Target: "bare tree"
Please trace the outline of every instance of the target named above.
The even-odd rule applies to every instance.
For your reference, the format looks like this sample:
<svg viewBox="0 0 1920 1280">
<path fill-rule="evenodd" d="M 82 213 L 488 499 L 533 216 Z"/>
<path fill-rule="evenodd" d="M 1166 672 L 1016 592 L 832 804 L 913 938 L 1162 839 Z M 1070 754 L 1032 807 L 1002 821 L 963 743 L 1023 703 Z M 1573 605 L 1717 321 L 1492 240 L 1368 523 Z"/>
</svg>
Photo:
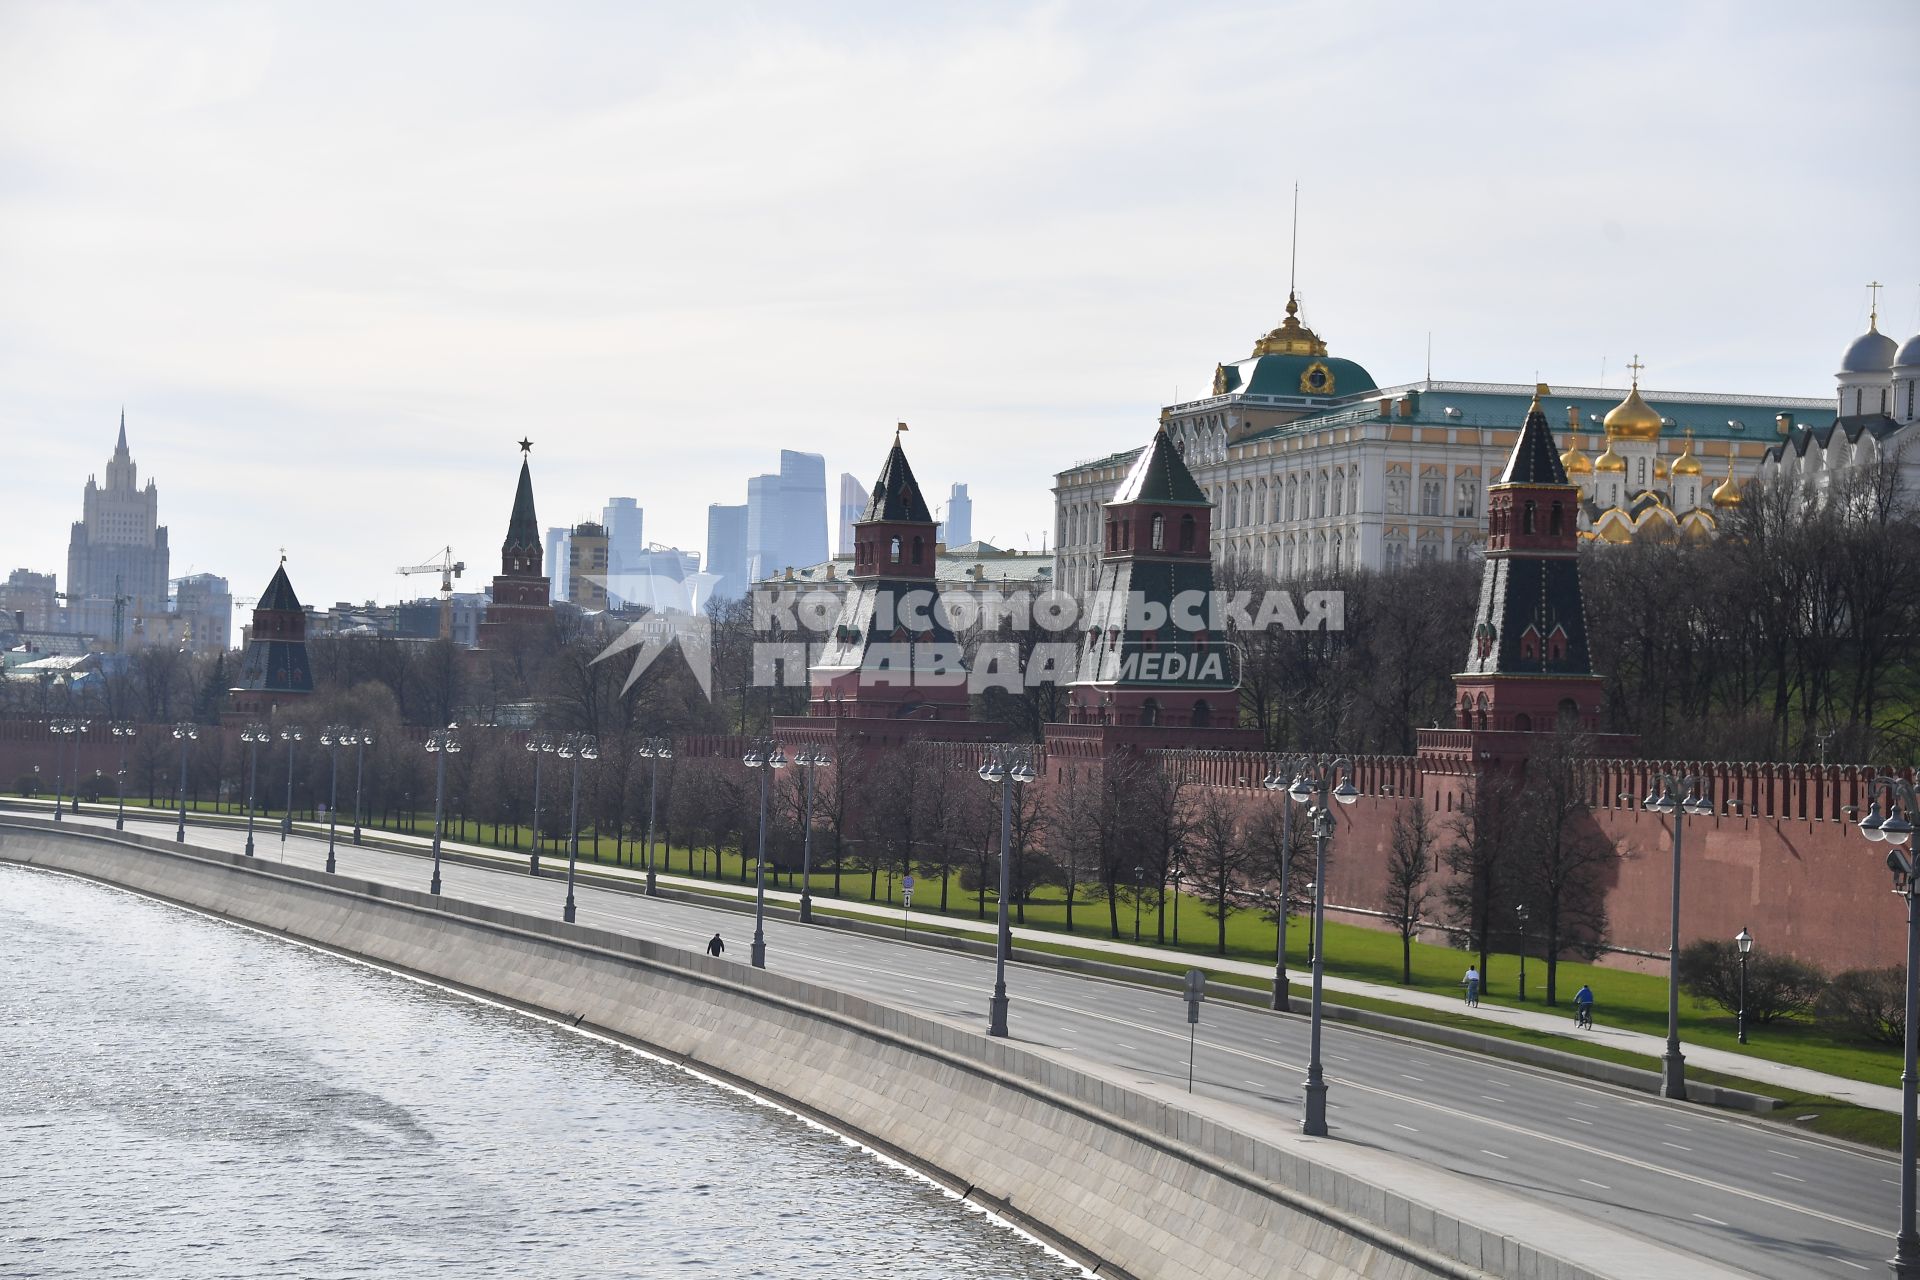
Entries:
<svg viewBox="0 0 1920 1280">
<path fill-rule="evenodd" d="M 1201 907 L 1216 924 L 1216 954 L 1227 954 L 1227 921 L 1234 911 L 1240 885 L 1253 860 L 1239 815 L 1232 805 L 1213 798 L 1199 803 L 1186 850 L 1186 865 L 1196 887 L 1202 891 Z"/>
<path fill-rule="evenodd" d="M 1416 795 L 1396 816 L 1393 826 L 1388 861 L 1384 904 L 1386 916 L 1393 921 L 1402 941 L 1402 984 L 1411 984 L 1411 944 L 1420 927 L 1431 896 L 1431 878 L 1437 867 L 1435 839 L 1424 799 Z"/>
</svg>

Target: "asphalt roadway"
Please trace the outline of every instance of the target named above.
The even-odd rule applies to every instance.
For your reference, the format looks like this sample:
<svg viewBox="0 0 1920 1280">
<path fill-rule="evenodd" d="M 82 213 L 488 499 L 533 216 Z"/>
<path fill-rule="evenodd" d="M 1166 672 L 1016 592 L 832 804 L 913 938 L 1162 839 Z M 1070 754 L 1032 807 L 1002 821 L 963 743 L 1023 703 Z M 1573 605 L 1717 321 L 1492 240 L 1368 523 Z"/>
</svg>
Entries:
<svg viewBox="0 0 1920 1280">
<path fill-rule="evenodd" d="M 1794 1134 L 1785 1127 L 1327 1022 L 1323 1030 L 1332 1140 L 1364 1144 L 1509 1190 L 1752 1274 L 1784 1280 L 1884 1273 L 1898 1210 L 1898 1159 L 1845 1144 Z M 1179 995 L 1021 965 L 1008 969 L 1013 1039 L 1063 1049 L 1142 1079 L 1185 1086 L 1188 1044 L 1185 1005 Z M 984 1029 L 993 962 L 984 958 L 770 919 L 766 927 L 769 970 Z M 1194 1090 L 1267 1111 L 1297 1126 L 1307 1047 L 1308 1021 L 1214 1001 L 1202 1008 Z M 718 930 L 731 958 L 746 964 L 753 922 L 736 911 L 696 906 L 581 884 L 575 889 L 579 923 L 697 950 Z M 564 860 L 547 853 L 539 877 L 443 862 L 444 895 L 558 919 L 565 898 Z M 425 891 L 430 872 L 424 857 L 355 846 L 343 839 L 336 854 L 341 874 Z M 296 834 L 284 843 L 284 860 L 307 868 L 324 866 L 325 839 Z M 192 826 L 190 843 L 239 853 L 245 833 L 218 826 Z M 277 825 L 264 823 L 256 835 L 256 852 L 267 862 L 283 857 Z M 174 823 L 129 815 L 130 828 L 157 835 Z M 77 820 L 110 827 L 113 819 L 89 814 Z"/>
</svg>

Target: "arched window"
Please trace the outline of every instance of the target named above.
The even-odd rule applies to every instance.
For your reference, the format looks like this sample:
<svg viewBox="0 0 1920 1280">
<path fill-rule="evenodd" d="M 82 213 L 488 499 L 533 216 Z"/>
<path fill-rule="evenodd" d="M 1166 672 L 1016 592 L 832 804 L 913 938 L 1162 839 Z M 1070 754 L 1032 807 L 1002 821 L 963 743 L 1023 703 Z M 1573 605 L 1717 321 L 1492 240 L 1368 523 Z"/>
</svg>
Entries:
<svg viewBox="0 0 1920 1280">
<path fill-rule="evenodd" d="M 1551 505 L 1550 516 L 1550 534 L 1558 536 L 1562 533 L 1563 521 L 1563 507 L 1561 502 L 1556 501 Z"/>
<path fill-rule="evenodd" d="M 1286 482 L 1284 518 L 1288 521 L 1296 519 L 1296 501 L 1298 489 L 1297 476 L 1289 475 Z"/>
<path fill-rule="evenodd" d="M 1151 517 L 1150 544 L 1152 550 L 1160 551 L 1165 549 L 1165 516 L 1160 513 L 1156 513 Z"/>
<path fill-rule="evenodd" d="M 917 535 L 912 539 L 912 563 L 917 565 L 922 563 L 923 553 L 923 539 Z"/>
<path fill-rule="evenodd" d="M 1572 698 L 1565 698 L 1558 703 L 1558 715 L 1561 728 L 1569 728 L 1574 726 L 1578 719 L 1578 706 Z"/>
<path fill-rule="evenodd" d="M 1321 519 L 1327 515 L 1329 477 L 1327 472 L 1323 471 L 1318 474 L 1315 493 L 1314 516 Z"/>
<path fill-rule="evenodd" d="M 1182 516 L 1180 531 L 1180 542 L 1179 549 L 1184 552 L 1189 552 L 1195 550 L 1196 523 L 1192 515 L 1188 514 Z"/>
<path fill-rule="evenodd" d="M 1333 476 L 1333 514 L 1337 516 L 1345 513 L 1345 494 L 1346 488 L 1344 471 L 1336 469 Z"/>
<path fill-rule="evenodd" d="M 1211 720 L 1211 712 L 1209 704 L 1204 700 L 1196 700 L 1193 706 L 1190 718 L 1191 725 L 1195 727 L 1209 727 Z"/>
<path fill-rule="evenodd" d="M 1523 507 L 1522 531 L 1525 535 L 1535 533 L 1536 505 L 1534 501 L 1528 500 Z"/>
<path fill-rule="evenodd" d="M 1488 728 L 1488 712 L 1489 704 L 1487 695 L 1481 693 L 1477 699 L 1476 707 L 1478 724 L 1478 728 L 1484 730 Z"/>
<path fill-rule="evenodd" d="M 1140 723 L 1145 726 L 1157 726 L 1160 722 L 1160 706 L 1156 698 L 1147 698 L 1142 705 L 1140 715 Z"/>
<path fill-rule="evenodd" d="M 1471 729 L 1473 725 L 1473 705 L 1471 696 L 1463 696 L 1459 708 L 1459 726 L 1464 729 Z"/>
<path fill-rule="evenodd" d="M 1357 513 L 1359 505 L 1358 489 L 1359 481 L 1359 469 L 1356 465 L 1348 474 L 1348 484 L 1347 507 L 1349 513 Z"/>
<path fill-rule="evenodd" d="M 1515 729 L 1520 732 L 1532 732 L 1532 727 L 1530 716 L 1524 713 L 1520 713 L 1515 716 Z"/>
<path fill-rule="evenodd" d="M 897 536 L 890 539 L 890 555 L 891 563 L 899 563 L 901 551 L 901 541 Z"/>
</svg>

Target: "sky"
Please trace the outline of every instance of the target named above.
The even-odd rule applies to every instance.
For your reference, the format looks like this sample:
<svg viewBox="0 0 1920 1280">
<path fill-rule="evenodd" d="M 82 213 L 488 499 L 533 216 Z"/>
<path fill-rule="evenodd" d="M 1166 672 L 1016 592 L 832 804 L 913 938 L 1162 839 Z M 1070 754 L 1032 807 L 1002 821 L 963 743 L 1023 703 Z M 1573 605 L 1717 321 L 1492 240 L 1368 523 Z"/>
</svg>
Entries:
<svg viewBox="0 0 1920 1280">
<path fill-rule="evenodd" d="M 1036 549 L 1050 528 L 1052 475 L 1076 461 L 1144 442 L 1163 404 L 1205 393 L 1216 362 L 1241 358 L 1284 313 L 1293 185 L 1300 185 L 1298 286 L 1306 322 L 1385 385 L 1435 377 L 1616 386 L 1636 352 L 1652 389 L 1829 395 L 1842 350 L 1867 325 L 1868 281 L 1882 280 L 1881 327 L 1902 341 L 1920 328 L 1920 177 L 1911 142 L 1920 84 L 1902 62 L 1920 43 L 1920 6 L 1901 0 L 1823 4 L 966 4 L 34 3 L 0 0 L 0 566 L 59 572 L 88 474 L 103 475 L 122 407 L 141 476 L 157 479 L 176 575 L 214 571 L 255 597 L 285 547 L 294 584 L 308 603 L 412 597 L 438 584 L 393 573 L 451 544 L 477 590 L 497 568 L 523 435 L 530 437 L 541 524 L 593 519 L 611 494 L 639 500 L 649 540 L 704 550 L 706 504 L 745 501 L 745 480 L 796 447 L 871 482 L 900 420 L 923 492 L 969 483 L 977 538 Z"/>
</svg>

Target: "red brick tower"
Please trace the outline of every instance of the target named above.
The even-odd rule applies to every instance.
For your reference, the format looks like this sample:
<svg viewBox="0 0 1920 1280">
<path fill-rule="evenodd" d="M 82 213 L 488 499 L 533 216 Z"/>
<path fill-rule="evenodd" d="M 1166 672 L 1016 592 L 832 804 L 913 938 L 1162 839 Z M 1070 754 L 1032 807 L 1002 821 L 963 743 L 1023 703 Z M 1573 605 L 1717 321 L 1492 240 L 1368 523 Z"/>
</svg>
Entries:
<svg viewBox="0 0 1920 1280">
<path fill-rule="evenodd" d="M 502 572 L 493 579 L 492 597 L 478 630 L 481 649 L 501 648 L 511 636 L 535 634 L 553 625 L 549 579 L 543 572 L 543 550 L 535 510 L 528 458 L 532 443 L 524 438 L 520 443 L 523 456 L 513 508 L 502 550 Z"/>
</svg>

